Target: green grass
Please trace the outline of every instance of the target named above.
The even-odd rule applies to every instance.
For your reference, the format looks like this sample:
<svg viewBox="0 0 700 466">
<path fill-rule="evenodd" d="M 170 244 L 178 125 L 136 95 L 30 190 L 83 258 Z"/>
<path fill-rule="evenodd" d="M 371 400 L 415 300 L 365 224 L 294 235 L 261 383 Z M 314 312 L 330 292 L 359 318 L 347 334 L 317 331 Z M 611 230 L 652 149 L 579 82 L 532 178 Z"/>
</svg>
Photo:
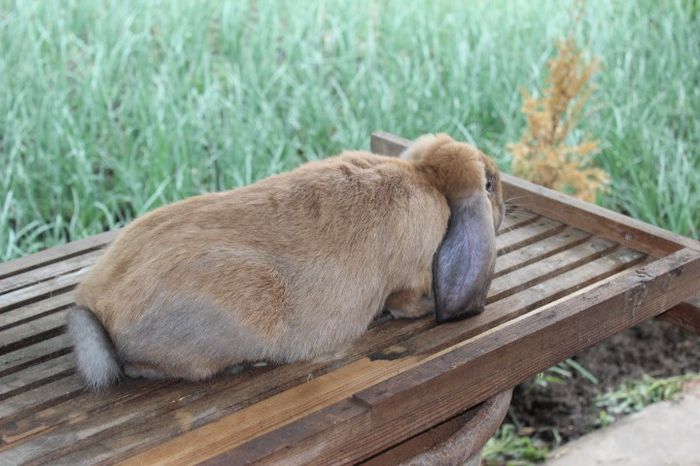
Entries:
<svg viewBox="0 0 700 466">
<path fill-rule="evenodd" d="M 369 132 L 380 128 L 410 137 L 442 130 L 478 145 L 508 166 L 505 144 L 517 140 L 523 127 L 519 86 L 534 88 L 542 83 L 544 66 L 553 49 L 553 41 L 568 31 L 568 3 L 557 1 L 411 1 L 245 2 L 90 0 L 0 2 L 0 261 L 114 227 L 154 207 L 200 192 L 238 186 L 346 148 L 367 148 Z M 625 1 L 589 0 L 582 27 L 591 51 L 605 63 L 596 80 L 599 88 L 581 128 L 604 143 L 597 162 L 612 174 L 612 190 L 600 200 L 605 205 L 681 233 L 699 237 L 700 211 L 700 21 L 696 1 Z"/>
<path fill-rule="evenodd" d="M 691 373 L 667 378 L 657 378 L 646 376 L 640 380 L 628 381 L 616 389 L 605 393 L 597 397 L 596 406 L 600 408 L 597 424 L 604 427 L 610 424 L 620 417 L 640 411 L 648 405 L 662 401 L 675 400 L 682 391 L 684 383 L 700 380 L 700 374 Z"/>
<path fill-rule="evenodd" d="M 498 431 L 484 446 L 482 453 L 483 462 L 485 466 L 507 465 L 510 466 L 525 466 L 540 463 L 546 459 L 548 452 L 547 446 L 537 439 L 519 433 L 517 428 L 514 424 L 506 423 L 500 427 Z"/>
</svg>

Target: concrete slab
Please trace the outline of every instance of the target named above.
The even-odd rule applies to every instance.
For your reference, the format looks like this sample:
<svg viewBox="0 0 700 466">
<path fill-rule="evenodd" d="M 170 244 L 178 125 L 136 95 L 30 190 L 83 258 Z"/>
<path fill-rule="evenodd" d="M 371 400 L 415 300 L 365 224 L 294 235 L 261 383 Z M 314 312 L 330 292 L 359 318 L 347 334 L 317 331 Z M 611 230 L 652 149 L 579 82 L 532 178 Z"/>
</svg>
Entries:
<svg viewBox="0 0 700 466">
<path fill-rule="evenodd" d="M 674 402 L 661 402 L 650 406 L 638 413 L 628 416 L 608 427 L 591 433 L 552 452 L 546 466 L 618 466 L 623 465 L 646 466 L 700 466 L 700 384 L 696 383 L 686 386 L 682 398 Z"/>
</svg>

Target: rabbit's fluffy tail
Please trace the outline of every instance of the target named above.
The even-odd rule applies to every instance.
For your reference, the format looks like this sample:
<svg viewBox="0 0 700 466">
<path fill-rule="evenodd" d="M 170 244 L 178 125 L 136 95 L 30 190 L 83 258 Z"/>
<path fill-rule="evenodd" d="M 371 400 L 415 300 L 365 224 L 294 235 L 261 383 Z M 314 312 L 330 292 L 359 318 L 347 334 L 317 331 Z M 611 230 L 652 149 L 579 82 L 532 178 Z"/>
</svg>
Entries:
<svg viewBox="0 0 700 466">
<path fill-rule="evenodd" d="M 101 323 L 93 313 L 87 307 L 79 306 L 72 309 L 68 315 L 68 328 L 73 344 L 73 348 L 77 361 L 78 370 L 90 389 L 97 390 L 104 388 L 116 382 L 122 374 L 120 366 L 117 360 L 114 346 Z"/>
</svg>

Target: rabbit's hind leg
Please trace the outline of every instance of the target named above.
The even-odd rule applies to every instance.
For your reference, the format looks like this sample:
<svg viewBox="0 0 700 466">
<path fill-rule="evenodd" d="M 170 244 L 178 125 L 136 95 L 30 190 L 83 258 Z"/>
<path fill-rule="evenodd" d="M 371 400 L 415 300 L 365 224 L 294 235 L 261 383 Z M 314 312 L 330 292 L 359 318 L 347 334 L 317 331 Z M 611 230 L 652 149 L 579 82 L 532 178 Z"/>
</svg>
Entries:
<svg viewBox="0 0 700 466">
<path fill-rule="evenodd" d="M 434 311 L 435 307 L 433 298 L 429 295 L 424 295 L 418 290 L 407 289 L 392 293 L 387 299 L 385 306 L 394 318 L 410 318 L 415 319 L 426 315 Z"/>
</svg>

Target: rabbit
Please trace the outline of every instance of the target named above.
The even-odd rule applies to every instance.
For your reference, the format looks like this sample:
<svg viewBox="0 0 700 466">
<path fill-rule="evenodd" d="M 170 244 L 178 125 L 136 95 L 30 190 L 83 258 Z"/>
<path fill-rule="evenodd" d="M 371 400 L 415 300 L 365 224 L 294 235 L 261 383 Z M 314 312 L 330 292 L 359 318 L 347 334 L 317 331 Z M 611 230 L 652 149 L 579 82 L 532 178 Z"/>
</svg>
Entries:
<svg viewBox="0 0 700 466">
<path fill-rule="evenodd" d="M 398 158 L 351 150 L 233 190 L 196 196 L 156 209 L 124 228 L 75 290 L 75 307 L 69 312 L 68 323 L 79 372 L 90 389 L 99 390 L 116 382 L 124 376 L 200 381 L 226 370 L 259 361 L 282 363 L 311 359 L 328 353 L 361 335 L 376 315 L 386 307 L 395 318 L 416 318 L 434 312 L 438 323 L 482 312 L 496 258 L 495 235 L 504 215 L 500 175 L 494 162 L 474 147 L 442 134 L 421 136 Z"/>
</svg>

